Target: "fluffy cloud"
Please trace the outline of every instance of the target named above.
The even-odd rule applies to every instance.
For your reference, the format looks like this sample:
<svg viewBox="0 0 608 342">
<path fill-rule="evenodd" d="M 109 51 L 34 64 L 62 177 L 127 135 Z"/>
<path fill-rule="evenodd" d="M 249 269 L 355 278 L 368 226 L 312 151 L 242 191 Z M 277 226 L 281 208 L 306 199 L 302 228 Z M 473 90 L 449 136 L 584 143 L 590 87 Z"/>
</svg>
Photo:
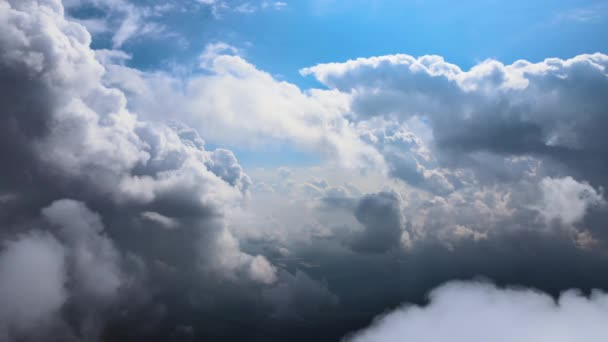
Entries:
<svg viewBox="0 0 608 342">
<path fill-rule="evenodd" d="M 604 161 L 600 135 L 606 103 L 599 95 L 606 86 L 604 54 L 579 56 L 569 60 L 550 59 L 536 64 L 520 61 L 510 65 L 488 60 L 465 72 L 437 57 L 387 56 L 313 67 L 302 72 L 313 74 L 329 88 L 303 90 L 249 64 L 239 49 L 220 43 L 208 45 L 191 74 L 136 70 L 125 65 L 130 55 L 118 50 L 91 51 L 91 37 L 83 26 L 66 17 L 60 0 L 13 0 L 0 2 L 0 159 L 0 241 L 0 276 L 11 280 L 0 284 L 0 333 L 5 340 L 38 340 L 41 334 L 61 340 L 107 340 L 164 341 L 183 338 L 240 340 L 253 337 L 265 340 L 334 340 L 368 323 L 373 316 L 403 301 L 421 302 L 428 290 L 448 280 L 487 276 L 500 283 L 537 287 L 554 295 L 568 288 L 608 288 L 605 248 Z M 237 146 L 238 150 L 264 148 L 278 144 L 324 156 L 321 165 L 245 171 L 232 150 L 208 146 Z M 118 46 L 139 33 L 121 25 L 114 43 Z"/>
<path fill-rule="evenodd" d="M 129 105 L 150 120 L 177 120 L 188 124 L 214 143 L 262 147 L 278 142 L 291 144 L 300 149 L 318 152 L 340 164 L 355 168 L 383 168 L 383 160 L 376 150 L 359 139 L 358 133 L 343 115 L 348 109 L 349 97 L 339 92 L 314 89 L 303 91 L 293 84 L 277 80 L 271 75 L 258 69 L 238 54 L 238 49 L 223 43 L 209 44 L 201 55 L 201 66 L 206 73 L 197 72 L 182 79 L 163 72 L 143 72 L 115 63 L 107 65 L 108 72 L 104 78 L 107 84 L 121 88 L 129 97 Z"/>
<path fill-rule="evenodd" d="M 303 75 L 311 74 L 329 87 L 352 94 L 352 107 L 359 121 L 378 116 L 404 121 L 415 116 L 425 118 L 432 131 L 433 143 L 444 166 L 461 167 L 472 167 L 487 173 L 492 162 L 481 154 L 485 152 L 500 156 L 534 156 L 567 166 L 577 176 L 597 184 L 605 184 L 606 162 L 596 155 L 605 153 L 606 148 L 601 127 L 606 125 L 604 111 L 608 104 L 602 95 L 608 87 L 607 69 L 608 57 L 600 53 L 589 55 L 580 55 L 567 60 L 552 58 L 535 64 L 521 60 L 507 66 L 495 60 L 487 60 L 466 71 L 438 56 L 424 56 L 417 58 L 406 55 L 393 55 L 357 59 L 342 63 L 321 64 L 301 71 Z"/>
<path fill-rule="evenodd" d="M 539 209 L 547 220 L 559 220 L 566 225 L 571 225 L 582 220 L 587 211 L 590 207 L 597 206 L 605 203 L 602 193 L 597 191 L 587 183 L 580 183 L 569 177 L 559 179 L 549 178 L 543 179 L 540 184 L 543 200 Z"/>
<path fill-rule="evenodd" d="M 429 147 L 429 142 L 425 142 L 417 135 L 410 130 L 407 122 L 403 125 L 392 122 L 375 125 L 373 121 L 361 123 L 358 127 L 360 138 L 376 148 L 383 157 L 388 169 L 389 176 L 402 180 L 408 184 L 435 194 L 446 195 L 455 189 L 453 182 L 454 175 L 447 170 L 439 167 L 438 162 Z M 409 123 L 416 125 L 416 118 Z"/>
<path fill-rule="evenodd" d="M 122 92 L 102 85 L 101 79 L 106 69 L 95 60 L 88 32 L 79 24 L 66 20 L 60 1 L 32 1 L 0 2 L 2 56 L 0 60 L 3 91 L 2 135 L 5 147 L 19 145 L 19 149 L 3 148 L 1 153 L 6 168 L 2 169 L 2 192 L 11 194 L 7 199 L 7 211 L 2 214 L 3 225 L 10 227 L 3 235 L 3 239 L 16 235 L 19 239 L 7 245 L 3 253 L 3 272 L 17 281 L 32 282 L 29 299 L 40 299 L 40 309 L 21 309 L 21 304 L 7 306 L 7 316 L 14 310 L 18 322 L 42 319 L 67 305 L 65 317 L 74 326 L 74 334 L 95 340 L 105 323 L 99 319 L 110 303 L 120 295 L 120 290 L 133 291 L 144 284 L 142 277 L 166 277 L 167 269 L 182 274 L 199 274 L 197 282 L 203 281 L 205 275 L 221 282 L 273 284 L 277 279 L 275 268 L 261 255 L 250 255 L 240 250 L 239 244 L 227 229 L 221 213 L 242 199 L 250 183 L 232 152 L 224 149 L 206 151 L 203 141 L 196 132 L 181 125 L 168 125 L 143 122 L 125 108 L 126 101 Z M 38 255 L 43 258 L 48 280 L 34 281 Z M 54 235 L 25 233 L 35 226 L 41 211 L 42 227 Z M 8 282 L 2 296 L 10 296 L 17 289 Z M 155 230 L 149 221 L 173 228 Z M 128 278 L 125 273 L 128 267 L 135 268 Z M 33 283 L 48 283 L 47 287 L 36 287 Z M 6 88 L 14 80 L 14 91 Z M 63 272 L 68 272 L 70 281 L 66 282 Z M 68 291 L 72 298 L 64 304 Z"/>
<path fill-rule="evenodd" d="M 543 340 L 560 341 L 601 341 L 608 331 L 603 321 L 608 313 L 608 296 L 600 291 L 594 291 L 589 298 L 575 291 L 569 291 L 562 294 L 557 301 L 547 294 L 529 289 L 501 289 L 489 284 L 479 283 L 450 283 L 432 291 L 429 297 L 430 303 L 424 307 L 416 306 L 407 306 L 377 318 L 372 326 L 349 337 L 347 341 L 380 341 L 384 342 L 410 340 L 439 341 L 453 340 L 466 341 L 520 341 L 527 342 Z"/>
</svg>

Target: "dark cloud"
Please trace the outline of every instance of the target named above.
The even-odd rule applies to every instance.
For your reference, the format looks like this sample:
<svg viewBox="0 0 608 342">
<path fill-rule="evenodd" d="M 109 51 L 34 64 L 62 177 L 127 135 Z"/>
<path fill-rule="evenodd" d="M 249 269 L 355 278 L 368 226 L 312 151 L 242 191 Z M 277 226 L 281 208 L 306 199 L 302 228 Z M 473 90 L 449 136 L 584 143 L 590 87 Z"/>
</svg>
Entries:
<svg viewBox="0 0 608 342">
<path fill-rule="evenodd" d="M 360 232 L 354 235 L 350 245 L 356 251 L 371 253 L 382 253 L 401 246 L 402 235 L 405 233 L 408 240 L 407 233 L 405 230 L 405 219 L 401 209 L 401 199 L 398 193 L 391 192 L 384 192 L 380 193 L 367 195 L 361 198 L 354 212 L 356 219 L 360 222 L 364 229 Z"/>
</svg>

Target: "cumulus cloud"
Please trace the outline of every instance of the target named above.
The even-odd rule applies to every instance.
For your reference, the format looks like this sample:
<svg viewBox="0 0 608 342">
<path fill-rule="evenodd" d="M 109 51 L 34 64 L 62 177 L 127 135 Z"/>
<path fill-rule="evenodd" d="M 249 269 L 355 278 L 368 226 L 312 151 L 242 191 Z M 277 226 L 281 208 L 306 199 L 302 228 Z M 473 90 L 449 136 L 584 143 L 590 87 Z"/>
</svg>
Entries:
<svg viewBox="0 0 608 342">
<path fill-rule="evenodd" d="M 28 341 L 51 335 L 58 340 L 106 340 L 161 341 L 184 338 L 241 340 L 253 336 L 265 340 L 334 340 L 364 325 L 376 314 L 403 301 L 420 302 L 429 289 L 449 280 L 486 276 L 502 284 L 532 285 L 554 295 L 568 288 L 608 288 L 605 248 L 605 161 L 601 130 L 605 113 L 606 55 L 598 54 L 507 65 L 490 59 L 466 72 L 436 56 L 385 56 L 317 66 L 301 71 L 314 74 L 328 88 L 304 90 L 267 73 L 245 59 L 242 50 L 223 43 L 210 44 L 200 54 L 198 69 L 179 75 L 165 71 L 142 71 L 126 66 L 131 54 L 117 50 L 91 51 L 91 36 L 82 24 L 68 18 L 60 0 L 11 0 L 0 2 L 0 203 L 0 276 L 0 292 L 0 339 Z M 324 157 L 317 166 L 292 166 L 245 171 L 234 151 L 264 149 L 278 144 Z M 121 21 L 113 42 L 117 47 L 140 34 L 140 26 Z M 156 8 L 137 13 L 135 23 L 166 9 Z M 103 0 L 93 6 L 126 6 L 127 2 Z"/>
<path fill-rule="evenodd" d="M 366 120 L 372 117 L 393 118 L 401 122 L 417 116 L 426 119 L 432 131 L 433 143 L 444 166 L 476 168 L 480 172 L 491 173 L 491 161 L 480 153 L 488 153 L 502 157 L 517 156 L 532 156 L 567 166 L 577 176 L 597 184 L 605 184 L 605 161 L 596 156 L 606 149 L 600 128 L 605 125 L 604 111 L 607 105 L 602 94 L 608 86 L 606 71 L 608 57 L 600 53 L 577 56 L 566 60 L 550 58 L 538 63 L 519 60 L 508 66 L 496 60 L 486 60 L 465 71 L 437 56 L 424 56 L 417 58 L 407 55 L 392 55 L 352 60 L 342 63 L 321 64 L 301 71 L 304 75 L 312 74 L 331 89 L 336 89 L 352 95 L 352 107 L 358 120 Z"/>
<path fill-rule="evenodd" d="M 404 181 L 408 184 L 435 194 L 445 195 L 456 189 L 450 178 L 454 176 L 448 170 L 440 168 L 436 159 L 429 147 L 422 139 L 408 128 L 407 124 L 403 125 L 392 123 L 380 125 L 380 127 L 374 127 L 375 125 L 366 122 L 360 125 L 359 130 L 361 139 L 373 146 L 381 153 L 387 165 L 390 176 Z"/>
<path fill-rule="evenodd" d="M 380 341 L 384 342 L 410 340 L 439 341 L 453 340 L 464 341 L 537 341 L 541 340 L 562 341 L 601 341 L 608 331 L 603 321 L 608 313 L 608 296 L 600 291 L 594 291 L 588 298 L 577 291 L 568 291 L 560 295 L 557 300 L 546 294 L 535 290 L 521 288 L 515 289 L 504 289 L 485 283 L 448 283 L 430 293 L 428 306 L 406 306 L 375 319 L 371 327 L 350 336 L 344 340 L 351 341 Z"/>
<path fill-rule="evenodd" d="M 187 124 L 215 143 L 261 148 L 277 142 L 292 144 L 297 148 L 317 152 L 340 164 L 354 168 L 383 168 L 383 162 L 376 150 L 361 141 L 356 131 L 344 116 L 348 109 L 349 96 L 340 92 L 316 89 L 302 90 L 293 84 L 277 80 L 271 75 L 257 68 L 239 55 L 239 49 L 224 43 L 208 44 L 201 54 L 201 66 L 206 73 L 198 72 L 188 77 L 179 78 L 164 72 L 142 72 L 116 63 L 107 65 L 108 71 L 104 77 L 106 83 L 124 90 L 129 96 L 129 106 L 144 115 L 147 120 L 176 120 Z"/>
<path fill-rule="evenodd" d="M 66 19 L 60 1 L 4 1 L 0 4 L 2 53 L 0 60 L 3 88 L 15 79 L 14 90 L 23 92 L 17 96 L 7 91 L 2 93 L 3 146 L 20 145 L 19 149 L 2 148 L 1 155 L 7 168 L 2 169 L 2 191 L 12 194 L 7 202 L 12 210 L 2 213 L 3 224 L 11 227 L 2 237 L 21 236 L 38 225 L 51 235 L 33 235 L 8 245 L 2 260 L 7 260 L 3 269 L 19 283 L 35 276 L 37 255 L 48 260 L 48 281 L 31 281 L 40 284 L 48 283 L 48 289 L 33 287 L 30 298 L 40 298 L 41 308 L 31 313 L 17 305 L 7 306 L 7 310 L 22 310 L 24 316 L 16 320 L 25 322 L 53 313 L 66 319 L 74 329 L 69 335 L 78 335 L 95 340 L 104 328 L 104 311 L 113 309 L 110 304 L 121 296 L 121 291 L 145 292 L 144 278 L 166 277 L 168 269 L 181 274 L 198 274 L 194 283 L 200 284 L 206 276 L 222 282 L 273 284 L 277 279 L 274 267 L 262 255 L 249 255 L 241 250 L 222 218 L 223 212 L 242 199 L 251 182 L 231 151 L 223 149 L 207 151 L 198 133 L 182 125 L 144 122 L 127 109 L 124 94 L 119 90 L 106 87 L 100 82 L 105 70 L 89 47 L 91 37 L 82 26 Z M 28 250 L 37 248 L 22 269 L 9 267 L 14 259 L 28 256 Z M 151 221 L 172 229 L 139 229 Z M 70 296 L 65 313 L 59 311 L 68 292 Z M 16 288 L 7 286 L 3 294 L 9 296 Z M 63 279 L 64 271 L 69 275 L 69 281 Z M 127 278 L 126 267 L 132 271 Z"/>
</svg>

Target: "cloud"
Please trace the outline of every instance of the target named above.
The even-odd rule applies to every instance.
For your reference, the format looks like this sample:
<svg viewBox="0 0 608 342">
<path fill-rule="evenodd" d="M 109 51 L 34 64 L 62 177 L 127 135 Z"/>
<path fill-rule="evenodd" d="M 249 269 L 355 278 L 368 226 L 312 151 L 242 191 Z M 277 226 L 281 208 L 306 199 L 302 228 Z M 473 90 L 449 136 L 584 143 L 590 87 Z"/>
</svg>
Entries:
<svg viewBox="0 0 608 342">
<path fill-rule="evenodd" d="M 402 180 L 408 184 L 435 194 L 445 195 L 455 190 L 449 170 L 440 168 L 436 159 L 432 153 L 430 147 L 419 137 L 409 129 L 407 124 L 402 126 L 393 122 L 383 122 L 379 125 L 365 122 L 359 126 L 360 138 L 376 148 L 383 157 L 388 169 L 389 176 Z"/>
<path fill-rule="evenodd" d="M 357 168 L 383 168 L 383 162 L 376 150 L 361 141 L 356 131 L 343 115 L 348 109 L 348 96 L 339 92 L 315 89 L 304 91 L 293 84 L 277 80 L 272 75 L 260 70 L 240 56 L 238 49 L 224 43 L 214 43 L 207 46 L 201 54 L 200 60 L 204 73 L 196 72 L 184 78 L 179 78 L 165 72 L 143 72 L 117 64 L 106 65 L 108 71 L 103 79 L 107 84 L 121 89 L 128 95 L 130 108 L 145 115 L 146 120 L 162 121 L 173 120 L 183 122 L 195 129 L 212 142 L 259 149 L 279 142 L 292 145 L 301 150 L 317 152 L 341 165 Z"/>
<path fill-rule="evenodd" d="M 606 6 L 602 4 L 598 4 L 585 7 L 570 8 L 560 12 L 555 15 L 554 22 L 558 23 L 567 22 L 590 23 L 595 22 L 605 16 L 606 12 Z"/>
<path fill-rule="evenodd" d="M 420 303 L 429 289 L 449 280 L 487 276 L 498 283 L 537 287 L 553 295 L 569 288 L 608 288 L 606 275 L 603 141 L 600 134 L 604 121 L 605 55 L 582 55 L 569 60 L 549 59 L 540 63 L 484 61 L 467 72 L 436 57 L 386 56 L 309 68 L 328 88 L 304 90 L 270 75 L 245 59 L 242 50 L 220 42 L 206 46 L 191 74 L 128 68 L 129 53 L 116 50 L 92 51 L 90 33 L 80 24 L 66 17 L 61 2 L 50 0 L 0 1 L 0 179 L 0 273 L 16 281 L 0 285 L 0 297 L 11 304 L 0 309 L 2 338 L 9 340 L 105 340 L 164 341 L 183 338 L 199 339 L 334 340 L 369 323 L 370 318 L 402 301 Z M 277 143 L 325 157 L 318 165 L 246 171 L 231 148 L 270 154 Z M 28 298 L 21 298 L 16 285 L 21 285 Z"/>
<path fill-rule="evenodd" d="M 0 285 L 0 301 L 2 305 L 0 309 L 0 336 L 3 340 L 12 338 L 12 332 L 19 334 L 44 326 L 57 314 L 68 297 L 68 293 L 65 287 L 66 281 L 65 248 L 54 238 L 45 232 L 35 231 L 9 241 L 5 241 L 0 252 L 0 275 L 3 280 Z"/>
<path fill-rule="evenodd" d="M 328 290 L 326 285 L 321 284 L 302 272 L 297 272 L 293 275 L 289 274 L 286 275 L 286 281 L 275 288 L 264 293 L 264 294 L 270 301 L 275 303 L 275 309 L 272 315 L 276 318 L 283 320 L 288 319 L 293 319 L 295 315 L 299 315 L 301 319 L 313 319 L 325 309 L 332 309 L 337 303 L 338 299 Z M 300 308 L 294 312 L 293 307 Z"/>
<path fill-rule="evenodd" d="M 86 27 L 91 34 L 97 34 L 110 32 L 112 36 L 111 40 L 113 49 L 120 48 L 128 41 L 138 37 L 159 37 L 170 35 L 166 26 L 156 21 L 155 18 L 169 11 L 174 10 L 176 6 L 170 1 L 154 5 L 149 5 L 144 2 L 140 3 L 123 0 L 67 0 L 62 3 L 70 13 L 82 8 L 87 9 L 94 8 L 104 12 L 104 17 L 79 18 L 73 19 Z"/>
<path fill-rule="evenodd" d="M 288 5 L 286 2 L 280 1 L 256 0 L 252 1 L 234 0 L 195 0 L 205 5 L 210 6 L 212 12 L 216 18 L 221 18 L 222 14 L 226 12 L 232 12 L 248 14 L 257 12 L 263 10 L 284 10 Z"/>
<path fill-rule="evenodd" d="M 547 294 L 535 290 L 519 288 L 513 289 L 503 289 L 487 283 L 466 283 L 456 282 L 444 285 L 432 291 L 429 297 L 429 304 L 425 306 L 406 306 L 382 316 L 376 318 L 372 326 L 348 337 L 346 341 L 380 341 L 384 342 L 410 340 L 439 341 L 453 340 L 462 341 L 536 341 L 548 339 L 552 341 L 601 341 L 608 331 L 602 319 L 608 314 L 608 296 L 600 291 L 594 291 L 588 298 L 575 291 L 568 291 L 562 294 L 557 301 Z"/>
<path fill-rule="evenodd" d="M 355 217 L 363 225 L 364 229 L 355 239 L 351 244 L 352 248 L 358 251 L 376 253 L 381 253 L 400 246 L 402 239 L 407 245 L 409 242 L 409 236 L 408 232 L 404 230 L 405 226 L 405 218 L 401 210 L 401 199 L 398 193 L 391 192 L 385 192 L 381 193 L 367 195 L 361 198 L 354 212 Z"/>
<path fill-rule="evenodd" d="M 608 104 L 601 95 L 608 87 L 607 69 L 608 57 L 600 53 L 577 56 L 566 60 L 551 58 L 535 64 L 521 59 L 508 66 L 496 60 L 486 60 L 465 71 L 437 56 L 424 56 L 417 58 L 407 55 L 390 55 L 352 60 L 342 63 L 323 64 L 300 70 L 303 75 L 311 74 L 331 89 L 352 94 L 352 109 L 356 113 L 355 120 L 364 121 L 377 116 L 404 122 L 414 117 L 423 118 L 431 129 L 433 140 L 430 146 L 440 161 L 440 166 L 454 168 L 473 168 L 481 173 L 492 174 L 491 162 L 484 153 L 502 158 L 514 156 L 529 156 L 568 168 L 579 179 L 589 180 L 593 184 L 605 184 L 606 163 L 596 156 L 606 149 L 600 127 L 605 125 L 604 111 Z"/>
<path fill-rule="evenodd" d="M 540 186 L 543 198 L 541 206 L 539 209 L 545 218 L 550 221 L 555 219 L 559 220 L 566 225 L 571 225 L 582 220 L 588 209 L 593 206 L 601 205 L 605 203 L 601 189 L 599 193 L 587 183 L 580 183 L 569 177 L 559 179 L 545 178 L 541 181 Z"/>
<path fill-rule="evenodd" d="M 155 212 L 151 212 L 147 211 L 149 212 L 144 212 L 141 214 L 142 218 L 143 218 L 151 222 L 157 223 L 159 225 L 163 227 L 168 229 L 172 229 L 176 228 L 180 225 L 179 224 L 176 220 L 166 216 L 160 214 Z"/>
<path fill-rule="evenodd" d="M 42 215 L 46 220 L 59 229 L 57 234 L 69 248 L 69 256 L 74 262 L 74 272 L 72 276 L 79 289 L 88 295 L 107 299 L 114 295 L 123 282 L 125 277 L 120 269 L 121 256 L 111 241 L 104 234 L 104 228 L 98 215 L 90 211 L 83 203 L 71 200 L 63 199 L 53 202 L 49 207 L 42 209 Z"/>
<path fill-rule="evenodd" d="M 35 276 L 37 252 L 42 254 L 48 269 L 48 289 L 32 285 L 31 298 L 40 299 L 40 310 L 33 307 L 16 320 L 25 322 L 53 314 L 53 321 L 61 322 L 61 336 L 82 336 L 95 341 L 104 330 L 112 312 L 153 290 L 154 278 L 163 286 L 163 294 L 176 290 L 187 277 L 195 277 L 185 283 L 193 287 L 213 287 L 222 282 L 233 282 L 236 287 L 256 284 L 269 285 L 277 281 L 276 270 L 265 257 L 243 252 L 222 218 L 224 212 L 244 198 L 250 181 L 232 152 L 225 149 L 205 150 L 204 142 L 196 132 L 184 126 L 145 122 L 127 109 L 124 94 L 119 90 L 106 87 L 100 82 L 105 70 L 89 47 L 91 37 L 82 26 L 65 19 L 60 1 L 29 1 L 0 2 L 1 27 L 0 44 L 7 53 L 0 56 L 3 92 L 0 96 L 4 109 L 1 117 L 3 146 L 20 145 L 18 149 L 3 148 L 0 155 L 6 168 L 2 168 L 1 193 L 10 193 L 6 205 L 12 209 L 2 214 L 2 225 L 10 227 L 1 238 L 19 241 L 8 245 L 2 260 L 8 260 L 3 269 L 19 283 Z M 29 261 L 25 259 L 24 269 L 12 269 L 8 264 L 36 248 Z M 149 225 L 150 220 L 179 229 L 139 229 L 143 225 Z M 44 231 L 39 237 L 30 232 L 37 226 Z M 26 338 L 29 332 L 20 332 L 15 338 Z M 17 96 L 7 90 L 9 86 L 22 94 Z M 5 296 L 11 295 L 16 289 L 6 288 Z M 23 310 L 16 304 L 6 310 Z M 124 295 L 133 299 L 119 302 Z"/>
</svg>

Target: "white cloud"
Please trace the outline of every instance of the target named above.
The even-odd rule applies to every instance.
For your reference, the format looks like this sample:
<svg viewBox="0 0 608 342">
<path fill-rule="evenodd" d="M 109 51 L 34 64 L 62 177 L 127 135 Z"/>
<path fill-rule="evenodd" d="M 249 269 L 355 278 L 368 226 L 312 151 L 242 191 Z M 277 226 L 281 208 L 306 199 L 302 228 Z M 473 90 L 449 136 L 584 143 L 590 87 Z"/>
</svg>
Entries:
<svg viewBox="0 0 608 342">
<path fill-rule="evenodd" d="M 347 341 L 360 342 L 424 341 L 429 342 L 461 341 L 478 342 L 488 341 L 505 342 L 519 341 L 524 342 L 549 341 L 555 342 L 602 341 L 608 333 L 608 328 L 604 321 L 608 314 L 608 295 L 602 292 L 596 291 L 588 298 L 575 291 L 569 291 L 562 294 L 557 301 L 544 293 L 528 289 L 501 289 L 489 284 L 475 283 L 448 283 L 430 293 L 430 303 L 426 306 L 406 306 L 377 318 L 371 326 L 346 338 Z"/>
<path fill-rule="evenodd" d="M 162 227 L 166 228 L 167 229 L 174 229 L 178 227 L 179 226 L 179 222 L 178 221 L 174 219 L 160 214 L 155 212 L 147 211 L 141 214 L 142 217 L 147 220 L 158 224 Z"/>
<path fill-rule="evenodd" d="M 599 192 L 586 182 L 578 182 L 571 177 L 559 178 L 550 178 L 546 177 L 540 183 L 540 190 L 542 194 L 542 201 L 538 209 L 547 221 L 558 220 L 567 225 L 571 225 L 581 221 L 587 212 L 591 207 L 598 206 L 606 203 L 605 202 L 601 188 Z"/>
<path fill-rule="evenodd" d="M 212 12 L 216 18 L 221 18 L 222 14 L 226 12 L 232 12 L 248 14 L 254 13 L 263 10 L 284 10 L 289 5 L 285 2 L 281 1 L 255 0 L 196 0 L 198 2 L 211 7 Z"/>
<path fill-rule="evenodd" d="M 355 129 L 344 117 L 349 105 L 349 96 L 336 91 L 315 90 L 303 91 L 293 84 L 276 80 L 268 73 L 261 71 L 238 55 L 238 49 L 223 43 L 215 43 L 207 46 L 201 57 L 201 65 L 207 73 L 192 75 L 182 79 L 163 73 L 145 73 L 119 65 L 108 65 L 107 83 L 125 90 L 129 95 L 129 103 L 137 112 L 146 113 L 146 119 L 162 120 L 178 120 L 195 128 L 204 136 L 215 143 L 246 146 L 250 149 L 279 142 L 295 144 L 296 148 L 318 152 L 342 165 L 353 167 L 383 168 L 383 160 L 376 150 L 360 140 Z"/>
<path fill-rule="evenodd" d="M 163 24 L 154 21 L 154 18 L 174 9 L 175 9 L 171 2 L 167 2 L 151 6 L 147 6 L 143 4 L 139 4 L 125 0 L 66 0 L 63 4 L 68 9 L 76 9 L 82 6 L 92 6 L 103 11 L 105 15 L 99 18 L 72 19 L 84 25 L 91 34 L 111 32 L 113 48 L 119 48 L 128 41 L 137 37 L 147 36 L 148 37 L 161 37 L 165 35 L 171 35 Z"/>
</svg>

